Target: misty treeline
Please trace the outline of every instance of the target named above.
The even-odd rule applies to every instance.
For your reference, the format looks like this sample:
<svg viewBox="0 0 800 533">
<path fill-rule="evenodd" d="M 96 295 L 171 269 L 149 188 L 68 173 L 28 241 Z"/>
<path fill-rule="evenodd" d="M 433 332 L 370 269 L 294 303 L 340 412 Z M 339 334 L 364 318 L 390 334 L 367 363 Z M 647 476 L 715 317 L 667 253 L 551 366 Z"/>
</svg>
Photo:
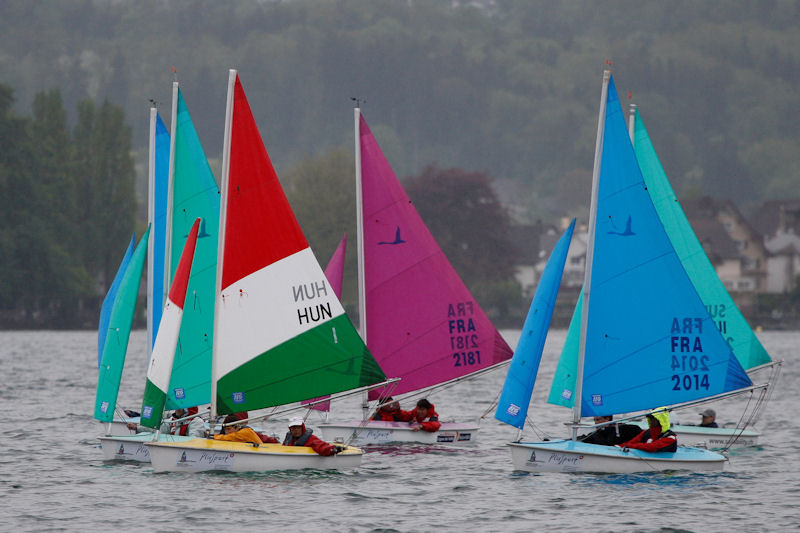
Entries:
<svg viewBox="0 0 800 533">
<path fill-rule="evenodd" d="M 98 104 L 88 99 L 77 104 L 75 126 L 68 125 L 59 90 L 42 91 L 33 98 L 31 116 L 13 112 L 13 92 L 9 86 L 0 84 L 0 318 L 5 326 L 79 327 L 87 313 L 95 315 L 100 296 L 112 278 L 133 231 L 136 205 L 134 164 L 131 152 L 131 127 L 125 123 L 123 109 L 107 101 Z"/>
<path fill-rule="evenodd" d="M 365 114 L 400 177 L 416 173 L 430 163 L 486 171 L 512 190 L 516 216 L 533 220 L 587 211 L 602 70 L 609 59 L 624 103 L 630 90 L 678 195 L 729 196 L 745 210 L 766 199 L 797 195 L 800 145 L 800 2 L 795 0 L 617 1 L 485 0 L 371 0 L 218 1 L 214 0 L 63 0 L 56 2 L 3 1 L 0 9 L 0 79 L 13 84 L 24 110 L 37 91 L 60 87 L 68 110 L 87 96 L 99 101 L 107 97 L 124 108 L 133 127 L 138 166 L 144 168 L 148 100 L 154 98 L 168 111 L 174 66 L 208 156 L 216 160 L 221 150 L 227 68 L 238 68 L 266 143 L 280 175 L 304 157 L 352 145 L 351 97 L 363 98 Z"/>
<path fill-rule="evenodd" d="M 7 317 L 58 316 L 65 327 L 94 312 L 134 229 L 143 230 L 149 100 L 157 101 L 168 122 L 171 81 L 179 80 L 203 145 L 216 169 L 222 144 L 227 68 L 238 68 L 261 133 L 309 240 L 323 266 L 346 230 L 355 241 L 352 175 L 353 125 L 351 97 L 358 97 L 370 126 L 399 176 L 456 173 L 492 181 L 518 222 L 547 221 L 564 214 L 586 218 L 602 71 L 609 59 L 623 103 L 636 102 L 678 196 L 705 195 L 730 197 L 745 210 L 766 199 L 798 196 L 800 93 L 800 2 L 785 0 L 726 0 L 657 2 L 516 0 L 455 2 L 448 0 L 215 1 L 211 0 L 62 0 L 58 2 L 5 1 L 0 4 L 1 132 L 0 311 Z M 440 212 L 446 179 L 432 193 L 419 189 L 433 184 L 416 178 L 404 183 L 438 240 L 480 301 L 498 310 L 519 295 L 505 268 L 512 247 L 460 241 L 446 221 L 465 215 Z M 312 189 L 293 185 L 309 167 L 319 173 L 331 165 L 342 184 L 334 193 L 329 180 Z M 497 240 L 510 220 L 484 212 L 471 218 L 478 225 L 484 216 L 500 225 L 465 228 L 468 236 Z M 345 304 L 353 305 L 354 279 L 345 278 Z M 472 267 L 494 261 L 496 270 L 475 274 Z"/>
</svg>

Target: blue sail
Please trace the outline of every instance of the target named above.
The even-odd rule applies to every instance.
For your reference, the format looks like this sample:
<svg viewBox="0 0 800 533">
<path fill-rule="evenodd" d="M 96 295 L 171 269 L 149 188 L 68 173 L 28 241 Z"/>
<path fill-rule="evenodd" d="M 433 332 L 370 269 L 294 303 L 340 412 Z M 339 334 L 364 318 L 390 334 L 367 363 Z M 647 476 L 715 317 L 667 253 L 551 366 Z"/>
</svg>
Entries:
<svg viewBox="0 0 800 533">
<path fill-rule="evenodd" d="M 165 258 L 169 169 L 170 145 L 170 135 L 161 118 L 158 114 L 156 120 L 155 152 L 154 218 L 151 235 L 153 246 L 151 252 L 153 258 L 152 289 L 153 298 L 150 329 L 152 336 L 150 340 L 152 348 L 156 338 L 164 306 Z"/>
<path fill-rule="evenodd" d="M 538 285 L 522 330 L 521 336 L 512 358 L 495 414 L 497 420 L 521 429 L 524 425 L 543 350 L 562 276 L 564 266 L 575 225 L 575 218 L 556 244 L 546 265 Z"/>
<path fill-rule="evenodd" d="M 98 367 L 100 367 L 102 359 L 105 341 L 108 331 L 108 325 L 119 285 L 127 268 L 133 253 L 135 242 L 135 232 L 132 236 L 130 243 L 104 299 L 101 307 L 98 328 Z"/>
<path fill-rule="evenodd" d="M 588 306 L 581 409 L 581 416 L 596 416 L 635 411 L 690 401 L 749 386 L 751 382 L 713 321 L 691 282 L 666 233 L 647 190 L 631 144 L 613 78 L 609 82 L 597 200 L 590 296 L 582 302 Z"/>
</svg>

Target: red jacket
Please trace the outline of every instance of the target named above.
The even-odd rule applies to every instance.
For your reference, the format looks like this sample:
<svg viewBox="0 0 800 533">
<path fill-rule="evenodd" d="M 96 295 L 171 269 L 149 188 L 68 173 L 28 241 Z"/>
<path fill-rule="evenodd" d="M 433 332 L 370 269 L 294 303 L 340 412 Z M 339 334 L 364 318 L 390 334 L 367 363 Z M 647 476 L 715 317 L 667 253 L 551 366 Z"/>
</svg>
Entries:
<svg viewBox="0 0 800 533">
<path fill-rule="evenodd" d="M 638 435 L 627 442 L 617 446 L 642 450 L 648 452 L 673 452 L 677 451 L 677 437 L 672 431 L 660 432 L 656 434 L 649 428 L 643 431 Z"/>
<path fill-rule="evenodd" d="M 406 421 L 410 420 L 410 412 L 401 410 L 388 411 L 383 408 L 379 408 L 373 416 L 371 420 L 392 421 Z"/>
<path fill-rule="evenodd" d="M 422 430 L 429 432 L 435 432 L 441 427 L 441 423 L 438 420 L 438 415 L 435 410 L 435 406 L 431 405 L 431 408 L 427 410 L 427 414 L 423 417 L 415 407 L 411 412 L 401 411 L 403 414 L 402 418 L 398 418 L 403 421 L 416 422 L 421 423 Z"/>
<path fill-rule="evenodd" d="M 307 430 L 303 424 L 304 433 L 301 436 L 296 438 L 292 436 L 291 432 L 288 432 L 283 442 L 283 446 L 306 446 L 310 447 L 318 454 L 322 456 L 327 456 L 334 455 L 335 451 L 335 447 L 313 435 L 311 430 Z"/>
</svg>

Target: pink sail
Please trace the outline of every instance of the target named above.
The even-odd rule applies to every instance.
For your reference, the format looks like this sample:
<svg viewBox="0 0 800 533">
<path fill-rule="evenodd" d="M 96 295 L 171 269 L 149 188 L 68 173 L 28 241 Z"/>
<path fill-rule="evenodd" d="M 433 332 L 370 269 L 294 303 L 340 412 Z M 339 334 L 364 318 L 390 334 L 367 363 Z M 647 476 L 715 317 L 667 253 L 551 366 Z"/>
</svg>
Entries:
<svg viewBox="0 0 800 533">
<path fill-rule="evenodd" d="M 347 237 L 346 233 L 337 247 L 328 264 L 324 272 L 327 279 L 337 297 L 341 299 L 341 295 L 343 282 L 343 276 Z M 330 411 L 330 401 L 325 401 L 312 406 L 309 408 L 321 411 Z M 303 405 L 330 397 L 328 396 L 315 398 L 301 402 Z"/>
<path fill-rule="evenodd" d="M 367 345 L 388 378 L 402 377 L 392 393 L 399 394 L 432 386 L 476 372 L 511 358 L 512 351 L 472 296 L 445 256 L 404 191 L 362 116 L 360 120 L 360 137 L 364 230 L 364 256 Z M 382 391 L 378 390 L 370 393 L 372 399 L 379 397 Z"/>
<path fill-rule="evenodd" d="M 328 264 L 324 272 L 327 279 L 337 297 L 341 299 L 344 266 L 346 251 L 347 239 L 347 235 L 345 234 L 339 244 Z"/>
</svg>

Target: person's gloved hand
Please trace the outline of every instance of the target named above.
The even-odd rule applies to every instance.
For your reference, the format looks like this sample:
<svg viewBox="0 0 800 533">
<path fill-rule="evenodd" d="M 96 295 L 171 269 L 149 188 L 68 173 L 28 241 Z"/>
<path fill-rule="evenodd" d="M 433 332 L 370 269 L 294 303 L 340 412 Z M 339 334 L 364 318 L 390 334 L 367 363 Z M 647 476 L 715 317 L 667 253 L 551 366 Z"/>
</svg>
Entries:
<svg viewBox="0 0 800 533">
<path fill-rule="evenodd" d="M 346 446 L 338 445 L 333 445 L 334 450 L 333 453 L 334 455 L 338 454 L 342 452 L 346 449 Z"/>
</svg>

